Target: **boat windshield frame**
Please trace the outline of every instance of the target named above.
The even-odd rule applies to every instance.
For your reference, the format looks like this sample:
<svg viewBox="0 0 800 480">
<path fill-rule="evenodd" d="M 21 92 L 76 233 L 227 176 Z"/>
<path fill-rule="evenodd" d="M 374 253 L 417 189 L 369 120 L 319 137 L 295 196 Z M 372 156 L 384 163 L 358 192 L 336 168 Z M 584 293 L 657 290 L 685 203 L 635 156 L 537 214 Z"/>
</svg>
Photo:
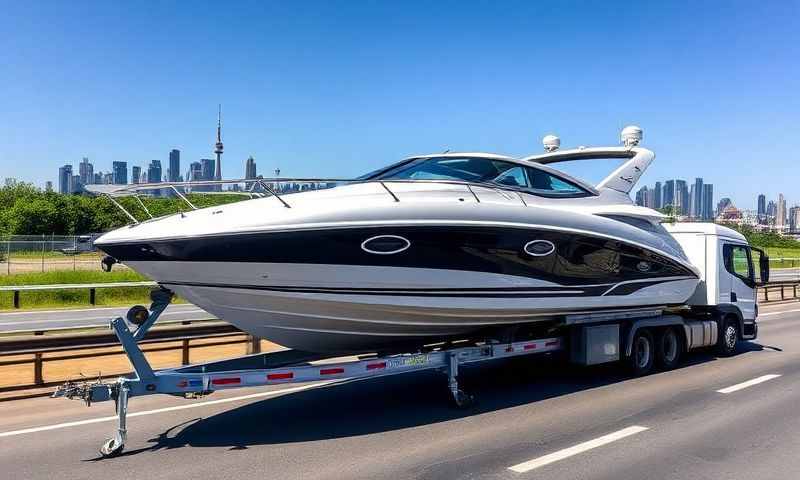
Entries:
<svg viewBox="0 0 800 480">
<path fill-rule="evenodd" d="M 588 188 L 586 184 L 561 173 L 554 169 L 538 165 L 532 162 L 521 162 L 508 158 L 497 156 L 486 156 L 463 154 L 444 154 L 409 158 L 386 167 L 369 173 L 357 178 L 362 182 L 378 181 L 383 182 L 402 182 L 447 183 L 466 184 L 511 190 L 547 198 L 582 198 L 599 195 L 596 190 Z M 406 171 L 414 166 L 429 162 L 441 161 L 443 159 L 456 161 L 464 159 L 506 164 L 510 167 L 489 179 L 441 178 L 420 179 L 416 178 L 395 178 L 388 176 Z M 495 181 L 506 172 L 517 167 L 522 168 L 526 183 L 530 183 L 530 177 L 528 169 L 543 173 L 571 187 L 571 192 L 561 193 L 557 190 L 540 189 L 526 185 L 511 185 Z"/>
</svg>

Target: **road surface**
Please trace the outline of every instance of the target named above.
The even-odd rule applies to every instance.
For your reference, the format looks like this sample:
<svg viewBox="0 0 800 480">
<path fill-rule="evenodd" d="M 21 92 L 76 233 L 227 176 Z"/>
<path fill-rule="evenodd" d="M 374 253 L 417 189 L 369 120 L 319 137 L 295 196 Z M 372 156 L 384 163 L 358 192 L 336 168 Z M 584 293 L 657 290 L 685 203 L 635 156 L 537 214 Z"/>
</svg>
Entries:
<svg viewBox="0 0 800 480">
<path fill-rule="evenodd" d="M 551 362 L 529 359 L 464 368 L 462 384 L 479 398 L 479 404 L 467 412 L 448 408 L 443 377 L 433 372 L 307 388 L 284 386 L 220 392 L 200 401 L 155 397 L 132 398 L 128 420 L 129 443 L 122 457 L 100 460 L 96 448 L 114 430 L 114 404 L 104 402 L 88 409 L 76 401 L 43 398 L 0 403 L 0 461 L 4 478 L 117 479 L 219 478 L 342 479 L 632 479 L 800 479 L 800 327 L 800 302 L 763 306 L 759 341 L 744 343 L 735 357 L 718 359 L 708 354 L 692 354 L 686 367 L 637 379 L 626 378 L 613 368 L 567 368 Z"/>
<path fill-rule="evenodd" d="M 109 307 L 104 308 L 16 311 L 0 313 L 0 333 L 6 333 L 14 331 L 28 331 L 108 325 L 109 321 L 116 317 L 125 315 L 129 307 Z M 192 320 L 203 320 L 215 317 L 194 305 L 188 304 L 171 304 L 159 319 L 159 324 Z"/>
<path fill-rule="evenodd" d="M 774 282 L 783 281 L 795 281 L 800 280 L 800 268 L 792 268 L 790 269 L 772 269 L 770 273 L 770 281 Z"/>
</svg>

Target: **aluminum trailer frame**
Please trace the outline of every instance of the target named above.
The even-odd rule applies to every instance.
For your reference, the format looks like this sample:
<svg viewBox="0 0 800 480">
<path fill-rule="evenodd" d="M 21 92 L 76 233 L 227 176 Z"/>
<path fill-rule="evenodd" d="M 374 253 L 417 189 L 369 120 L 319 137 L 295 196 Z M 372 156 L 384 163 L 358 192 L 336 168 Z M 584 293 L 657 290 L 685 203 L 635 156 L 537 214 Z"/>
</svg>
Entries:
<svg viewBox="0 0 800 480">
<path fill-rule="evenodd" d="M 360 379 L 431 370 L 438 370 L 446 375 L 448 388 L 457 407 L 466 407 L 472 403 L 473 397 L 460 389 L 458 382 L 459 366 L 470 363 L 563 350 L 564 338 L 558 337 L 512 342 L 494 342 L 463 346 L 447 342 L 438 349 L 339 362 L 312 364 L 307 362 L 325 358 L 303 352 L 283 351 L 251 355 L 225 360 L 156 371 L 150 365 L 138 344 L 171 302 L 173 295 L 171 291 L 162 288 L 151 293 L 152 304 L 149 310 L 139 306 L 130 309 L 126 320 L 121 317 L 114 318 L 110 323 L 134 369 L 134 377 L 121 377 L 109 384 L 100 380 L 81 383 L 67 382 L 56 390 L 52 396 L 83 400 L 90 406 L 92 402 L 115 401 L 119 425 L 114 435 L 101 445 L 100 452 L 104 457 L 114 457 L 123 451 L 127 436 L 127 412 L 129 397 L 156 394 L 166 394 L 195 398 L 220 390 L 258 386 L 337 379 Z M 131 331 L 129 323 L 139 326 Z"/>
</svg>

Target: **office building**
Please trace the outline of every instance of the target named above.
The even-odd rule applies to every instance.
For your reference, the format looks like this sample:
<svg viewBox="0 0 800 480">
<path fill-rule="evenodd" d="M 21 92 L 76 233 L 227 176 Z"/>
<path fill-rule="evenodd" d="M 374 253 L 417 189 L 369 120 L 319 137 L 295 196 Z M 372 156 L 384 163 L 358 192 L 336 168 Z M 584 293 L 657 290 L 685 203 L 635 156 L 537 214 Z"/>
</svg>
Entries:
<svg viewBox="0 0 800 480">
<path fill-rule="evenodd" d="M 94 183 L 94 179 L 93 164 L 89 162 L 88 157 L 84 157 L 79 165 L 79 174 L 80 180 L 83 185 L 86 185 Z"/>
<path fill-rule="evenodd" d="M 52 192 L 53 190 L 53 185 L 52 181 L 46 181 L 45 184 L 45 191 L 48 192 Z"/>
<path fill-rule="evenodd" d="M 789 209 L 789 231 L 793 233 L 800 233 L 800 206 L 795 205 Z"/>
<path fill-rule="evenodd" d="M 72 165 L 67 164 L 59 168 L 58 183 L 59 181 L 59 193 L 66 194 L 72 193 L 73 189 L 73 184 Z"/>
<path fill-rule="evenodd" d="M 662 195 L 662 208 L 669 206 L 675 206 L 675 180 L 667 180 L 664 185 Z"/>
<path fill-rule="evenodd" d="M 764 194 L 759 194 L 757 202 L 757 214 L 758 224 L 762 224 L 766 223 L 766 215 L 767 217 L 766 208 L 766 198 Z"/>
<path fill-rule="evenodd" d="M 704 184 L 703 187 L 702 197 L 703 199 L 702 203 L 701 218 L 706 221 L 713 220 L 714 217 L 713 184 Z"/>
<path fill-rule="evenodd" d="M 654 200 L 653 208 L 657 209 L 661 209 L 663 207 L 662 198 L 662 186 L 661 182 L 656 182 L 653 191 L 653 202 Z"/>
<path fill-rule="evenodd" d="M 168 181 L 172 182 L 176 182 L 180 181 L 180 151 L 177 149 L 172 149 L 169 154 Z"/>
<path fill-rule="evenodd" d="M 127 162 L 118 161 L 114 161 L 112 164 L 112 184 L 123 185 L 128 183 L 127 168 Z"/>
<path fill-rule="evenodd" d="M 704 199 L 703 194 L 703 178 L 697 177 L 693 185 L 691 204 L 692 210 L 689 215 L 695 218 L 702 218 L 704 209 L 703 202 Z"/>
<path fill-rule="evenodd" d="M 675 204 L 678 214 L 685 216 L 689 215 L 689 193 L 686 182 L 685 180 L 677 180 L 676 178 L 675 183 Z"/>
<path fill-rule="evenodd" d="M 787 216 L 786 201 L 782 193 L 778 197 L 777 207 L 775 221 L 775 225 L 778 230 L 785 229 Z"/>
<path fill-rule="evenodd" d="M 147 175 L 148 179 L 148 183 L 158 183 L 162 182 L 162 168 L 160 160 L 152 160 L 148 167 Z"/>
<path fill-rule="evenodd" d="M 140 183 L 142 174 L 140 166 L 133 166 L 131 172 L 131 183 L 136 184 Z"/>
</svg>

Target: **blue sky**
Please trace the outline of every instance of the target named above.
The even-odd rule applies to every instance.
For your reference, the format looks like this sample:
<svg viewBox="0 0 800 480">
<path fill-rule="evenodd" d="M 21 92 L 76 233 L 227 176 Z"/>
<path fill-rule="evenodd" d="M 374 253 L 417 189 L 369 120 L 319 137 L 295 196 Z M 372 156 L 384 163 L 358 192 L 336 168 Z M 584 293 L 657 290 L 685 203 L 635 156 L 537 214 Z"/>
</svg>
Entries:
<svg viewBox="0 0 800 480">
<path fill-rule="evenodd" d="M 245 158 L 254 155 L 261 173 L 267 175 L 278 165 L 285 176 L 354 176 L 412 154 L 446 150 L 487 151 L 517 155 L 540 152 L 542 135 L 557 132 L 565 146 L 614 144 L 623 125 L 634 123 L 644 127 L 645 143 L 658 157 L 642 182 L 700 176 L 715 184 L 715 197 L 731 196 L 740 207 L 752 208 L 759 191 L 773 198 L 782 191 L 791 203 L 800 202 L 800 162 L 795 145 L 800 129 L 800 34 L 797 29 L 800 2 L 757 1 L 691 2 L 354 2 L 29 2 L 0 0 L 5 19 L 0 67 L 1 132 L 0 177 L 11 176 L 43 185 L 45 180 L 56 180 L 58 166 L 89 156 L 96 170 L 109 171 L 113 159 L 144 166 L 151 158 L 166 161 L 169 149 L 180 148 L 184 172 L 189 162 L 212 155 L 217 103 L 223 103 L 224 176 L 243 177 Z M 609 167 L 582 165 L 583 177 L 597 181 Z"/>
</svg>

